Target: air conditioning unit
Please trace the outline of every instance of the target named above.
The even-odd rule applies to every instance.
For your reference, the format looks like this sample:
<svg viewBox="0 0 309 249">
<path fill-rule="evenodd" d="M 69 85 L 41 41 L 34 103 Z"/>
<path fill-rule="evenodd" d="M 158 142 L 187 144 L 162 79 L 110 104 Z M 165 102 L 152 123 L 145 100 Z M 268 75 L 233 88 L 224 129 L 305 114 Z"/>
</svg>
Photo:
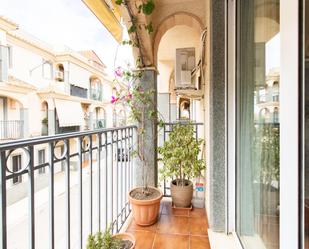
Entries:
<svg viewBox="0 0 309 249">
<path fill-rule="evenodd" d="M 192 73 L 195 67 L 195 48 L 178 48 L 180 49 L 176 49 L 176 58 L 175 83 L 176 89 L 193 88 L 195 87 L 195 82 L 192 81 Z"/>
<path fill-rule="evenodd" d="M 65 80 L 64 79 L 64 73 L 62 71 L 58 70 L 57 70 L 55 74 L 55 79 L 61 81 Z"/>
</svg>

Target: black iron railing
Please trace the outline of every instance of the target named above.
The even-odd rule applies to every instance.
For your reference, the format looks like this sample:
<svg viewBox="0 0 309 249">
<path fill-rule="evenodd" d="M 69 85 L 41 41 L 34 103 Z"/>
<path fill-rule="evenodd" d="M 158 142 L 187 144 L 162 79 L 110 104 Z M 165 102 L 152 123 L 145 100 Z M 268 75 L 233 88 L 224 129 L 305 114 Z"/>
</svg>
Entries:
<svg viewBox="0 0 309 249">
<path fill-rule="evenodd" d="M 7 120 L 5 121 L 0 121 L 0 140 L 4 140 L 17 139 L 23 138 L 23 134 L 24 122 L 21 120 Z"/>
<path fill-rule="evenodd" d="M 114 232 L 119 232 L 131 211 L 126 194 L 133 185 L 133 162 L 132 157 L 133 143 L 136 127 L 131 126 L 112 129 L 105 129 L 21 140 L 0 144 L 0 202 L 0 249 L 16 248 L 20 249 L 27 248 L 77 248 L 81 249 L 85 247 L 88 234 L 105 229 L 110 223 Z M 10 196 L 23 183 L 28 188 L 28 194 L 26 199 L 14 204 L 8 204 Z M 44 176 L 48 179 L 45 190 L 37 191 L 37 185 L 40 181 L 42 173 L 40 169 L 44 169 Z M 43 147 L 47 153 L 46 157 L 39 157 L 35 156 L 38 151 L 42 154 Z M 22 183 L 12 184 L 17 177 L 21 179 Z M 23 159 L 11 158 L 19 154 Z M 126 160 L 118 160 L 124 156 Z M 23 211 L 28 215 L 22 216 Z"/>
<path fill-rule="evenodd" d="M 88 90 L 84 88 L 70 84 L 70 94 L 71 96 L 75 96 L 83 98 L 87 98 L 88 92 Z"/>
<path fill-rule="evenodd" d="M 199 126 L 203 126 L 203 123 L 199 123 L 186 121 L 177 121 L 179 122 L 165 123 L 164 124 L 162 129 L 161 127 L 158 133 L 159 139 L 158 137 L 159 144 L 161 140 L 161 144 L 158 146 L 163 145 L 164 142 L 168 140 L 169 136 L 169 132 L 170 134 L 172 132 L 175 125 L 192 125 L 194 128 L 194 133 L 197 140 L 199 137 L 199 132 L 198 134 Z M 168 197 L 172 196 L 170 194 L 170 183 L 172 179 L 168 180 L 163 180 L 162 185 L 164 186 L 161 186 L 163 191 L 164 196 Z"/>
</svg>

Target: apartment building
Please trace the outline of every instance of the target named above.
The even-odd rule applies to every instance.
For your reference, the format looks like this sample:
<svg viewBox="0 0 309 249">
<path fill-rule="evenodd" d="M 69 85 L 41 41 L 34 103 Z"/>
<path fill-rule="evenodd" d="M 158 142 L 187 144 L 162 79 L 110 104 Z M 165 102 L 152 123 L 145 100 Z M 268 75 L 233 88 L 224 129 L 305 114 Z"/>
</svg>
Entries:
<svg viewBox="0 0 309 249">
<path fill-rule="evenodd" d="M 56 48 L 49 45 L 25 32 L 21 31 L 16 23 L 4 17 L 0 17 L 0 141 L 4 141 L 65 133 L 98 129 L 126 124 L 126 109 L 119 107 L 113 107 L 110 102 L 114 87 L 111 79 L 105 72 L 106 67 L 94 51 L 74 51 L 67 47 Z M 29 159 L 25 155 L 25 151 L 18 150 L 13 152 L 12 159 L 12 172 L 18 172 Z M 43 164 L 48 158 L 47 145 L 34 150 L 34 161 Z M 59 157 L 69 148 L 63 142 L 56 145 L 55 150 Z M 17 186 L 24 191 L 15 191 L 12 201 L 26 195 L 24 186 Z M 14 186 L 25 181 L 21 175 L 13 178 L 8 185 Z M 63 172 L 63 162 L 57 164 L 56 171 Z M 42 175 L 46 172 L 44 167 L 35 174 Z M 47 180 L 43 176 L 41 187 L 47 185 Z M 85 165 L 88 165 L 89 156 L 85 156 L 84 161 Z M 75 141 L 71 141 L 69 147 L 73 149 Z M 73 160 L 72 168 L 77 167 Z"/>
</svg>

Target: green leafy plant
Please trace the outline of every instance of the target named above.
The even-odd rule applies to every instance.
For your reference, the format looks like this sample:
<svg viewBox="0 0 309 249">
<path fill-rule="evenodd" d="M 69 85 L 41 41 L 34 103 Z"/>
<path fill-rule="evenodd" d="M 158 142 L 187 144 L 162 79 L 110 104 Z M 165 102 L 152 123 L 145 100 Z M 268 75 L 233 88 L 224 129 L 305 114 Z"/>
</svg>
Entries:
<svg viewBox="0 0 309 249">
<path fill-rule="evenodd" d="M 148 0 L 147 2 L 140 5 L 139 9 L 141 9 L 144 14 L 147 15 L 151 15 L 155 7 L 154 1 L 152 0 Z"/>
<path fill-rule="evenodd" d="M 253 141 L 253 145 L 254 151 L 253 155 L 255 164 L 254 168 L 255 172 L 254 175 L 259 177 L 258 181 L 263 183 L 269 185 L 274 181 L 278 181 L 280 173 L 280 136 L 279 127 L 274 124 L 260 124 L 255 127 L 255 133 Z"/>
<path fill-rule="evenodd" d="M 105 233 L 99 232 L 98 232 L 94 235 L 89 235 L 87 240 L 87 244 L 86 248 L 89 249 L 117 249 L 121 248 L 122 242 L 122 240 L 118 238 L 113 238 L 112 235 L 111 231 L 111 227 L 110 226 L 103 232 Z"/>
<path fill-rule="evenodd" d="M 205 142 L 201 139 L 197 140 L 194 136 L 194 131 L 193 127 L 190 123 L 188 124 L 178 124 L 174 126 L 172 131 L 169 136 L 169 140 L 165 141 L 164 146 L 157 148 L 161 158 L 159 158 L 163 163 L 163 167 L 160 171 L 162 178 L 176 178 L 176 185 L 181 186 L 185 184 L 185 180 L 189 180 L 196 177 L 200 176 L 202 172 L 206 167 L 204 160 L 198 159 L 200 151 L 201 151 L 200 146 Z"/>
<path fill-rule="evenodd" d="M 48 124 L 48 118 L 46 117 L 42 119 L 42 124 Z"/>
</svg>

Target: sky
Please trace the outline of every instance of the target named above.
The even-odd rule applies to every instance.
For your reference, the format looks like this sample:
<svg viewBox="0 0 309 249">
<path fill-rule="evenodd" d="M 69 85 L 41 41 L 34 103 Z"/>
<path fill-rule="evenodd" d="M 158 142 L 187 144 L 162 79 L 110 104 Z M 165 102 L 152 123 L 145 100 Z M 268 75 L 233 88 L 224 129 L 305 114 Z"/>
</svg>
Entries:
<svg viewBox="0 0 309 249">
<path fill-rule="evenodd" d="M 53 46 L 63 45 L 67 46 L 76 51 L 93 49 L 98 55 L 108 68 L 106 72 L 112 75 L 114 68 L 127 62 L 133 63 L 131 47 L 119 45 L 107 30 L 81 0 L 0 0 L 0 15 L 4 16 L 18 24 L 20 29 L 25 31 L 33 35 L 43 41 Z M 117 48 L 119 46 L 118 51 L 115 64 L 114 64 Z"/>
</svg>

